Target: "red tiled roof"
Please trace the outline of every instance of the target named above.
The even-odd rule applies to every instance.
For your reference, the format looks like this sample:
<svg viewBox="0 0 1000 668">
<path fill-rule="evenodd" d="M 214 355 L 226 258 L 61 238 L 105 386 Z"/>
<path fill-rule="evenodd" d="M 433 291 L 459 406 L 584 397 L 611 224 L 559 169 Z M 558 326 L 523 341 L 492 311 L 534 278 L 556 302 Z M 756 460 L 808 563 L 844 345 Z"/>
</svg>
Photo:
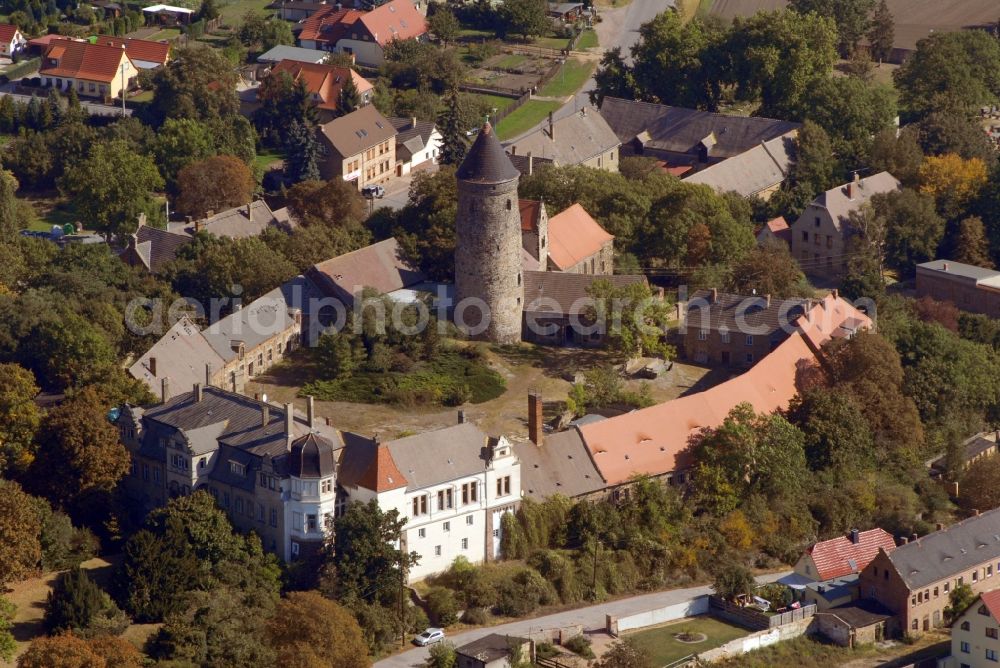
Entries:
<svg viewBox="0 0 1000 668">
<path fill-rule="evenodd" d="M 378 493 L 406 487 L 408 482 L 397 466 L 386 444 L 378 444 L 376 455 L 372 460 L 367 469 L 358 481 L 359 485 Z"/>
<path fill-rule="evenodd" d="M 1000 589 L 994 589 L 994 590 L 981 594 L 980 598 L 982 602 L 987 608 L 995 620 L 1000 620 Z"/>
<path fill-rule="evenodd" d="M 549 248 L 549 257 L 560 270 L 565 270 L 600 251 L 605 244 L 614 238 L 595 221 L 580 204 L 577 203 L 549 219 L 548 226 Z"/>
<path fill-rule="evenodd" d="M 48 34 L 46 35 L 29 40 L 28 45 L 34 47 L 47 47 L 55 41 L 81 41 L 79 40 L 73 40 L 65 36 L 56 34 Z"/>
<path fill-rule="evenodd" d="M 97 36 L 96 43 L 100 45 L 116 47 L 120 49 L 124 43 L 126 52 L 132 60 L 136 60 L 166 64 L 169 58 L 170 44 L 166 42 L 107 36 Z"/>
<path fill-rule="evenodd" d="M 19 31 L 17 26 L 9 24 L 0 23 L 0 43 L 9 44 L 13 41 L 15 36 Z"/>
<path fill-rule="evenodd" d="M 395 39 L 406 39 L 419 37 L 427 32 L 427 22 L 410 0 L 393 0 L 369 12 L 363 12 L 352 9 L 339 9 L 335 6 L 316 12 L 304 22 L 299 37 L 300 41 L 314 41 L 335 44 L 342 39 L 348 38 L 352 32 L 358 33 L 365 32 L 377 43 L 382 46 Z"/>
<path fill-rule="evenodd" d="M 781 216 L 780 216 L 767 222 L 766 225 L 772 233 L 777 233 L 783 230 L 788 230 L 789 226 L 785 219 Z"/>
<path fill-rule="evenodd" d="M 521 230 L 524 232 L 532 232 L 537 231 L 537 222 L 539 217 L 541 206 L 541 201 L 527 200 L 519 199 L 519 207 L 521 223 Z"/>
<path fill-rule="evenodd" d="M 858 543 L 853 543 L 849 536 L 842 536 L 829 540 L 816 543 L 808 551 L 812 558 L 817 571 L 817 580 L 824 581 L 860 572 L 877 556 L 879 549 L 883 549 L 888 553 L 892 552 L 896 546 L 892 535 L 880 528 L 858 532 Z"/>
<path fill-rule="evenodd" d="M 274 66 L 271 71 L 275 73 L 287 72 L 295 82 L 302 81 L 308 93 L 319 96 L 320 100 L 317 106 L 324 109 L 336 110 L 337 106 L 337 100 L 348 76 L 352 77 L 359 93 L 363 94 L 373 89 L 373 85 L 359 74 L 350 68 L 308 63 L 289 60 L 283 60 Z"/>
<path fill-rule="evenodd" d="M 427 32 L 427 26 L 425 18 L 419 12 L 410 0 L 392 0 L 363 15 L 360 19 L 378 43 L 383 46 L 389 42 L 397 39 L 402 40 L 419 37 Z"/>
<path fill-rule="evenodd" d="M 39 74 L 50 76 L 76 78 L 109 84 L 116 76 L 120 76 L 120 66 L 123 58 L 129 58 L 120 47 L 115 47 L 68 40 L 52 41 L 45 53 Z"/>
<path fill-rule="evenodd" d="M 857 320 L 867 327 L 871 325 L 870 319 L 842 300 L 831 294 L 796 321 L 797 331 L 745 373 L 710 389 L 598 422 L 580 426 L 580 431 L 598 469 L 608 484 L 620 484 L 634 475 L 659 475 L 689 467 L 687 454 L 690 438 L 699 434 L 702 429 L 719 427 L 734 407 L 743 402 L 749 402 L 757 413 L 768 413 L 785 408 L 815 371 L 818 363 L 816 355 L 822 344 L 837 335 L 849 319 Z"/>
</svg>

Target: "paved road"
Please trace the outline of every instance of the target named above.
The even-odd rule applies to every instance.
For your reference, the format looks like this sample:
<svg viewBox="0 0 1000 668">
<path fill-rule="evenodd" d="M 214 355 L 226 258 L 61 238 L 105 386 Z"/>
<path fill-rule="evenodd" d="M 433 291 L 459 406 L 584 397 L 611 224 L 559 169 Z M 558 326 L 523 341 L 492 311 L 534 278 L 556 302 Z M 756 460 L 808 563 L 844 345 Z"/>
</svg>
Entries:
<svg viewBox="0 0 1000 668">
<path fill-rule="evenodd" d="M 620 48 L 627 61 L 631 62 L 630 48 L 639 40 L 639 28 L 658 14 L 674 6 L 676 0 L 634 0 L 626 7 L 615 9 L 606 9 L 601 11 L 602 21 L 595 26 L 601 49 Z M 589 92 L 595 88 L 595 81 L 591 77 L 576 95 L 553 114 L 554 119 L 562 118 L 578 111 L 589 104 Z M 505 145 L 531 133 L 547 123 L 547 119 L 518 137 L 506 140 Z"/>
<path fill-rule="evenodd" d="M 604 629 L 607 614 L 620 617 L 683 602 L 712 592 L 709 586 L 697 587 L 664 591 L 566 611 L 543 617 L 521 620 L 497 626 L 472 630 L 449 637 L 448 641 L 458 647 L 492 633 L 509 634 L 526 634 L 544 629 L 557 628 L 580 624 L 587 630 Z M 375 664 L 375 668 L 411 668 L 423 665 L 428 655 L 427 648 L 415 648 L 382 660 Z M 758 582 L 762 584 L 772 582 L 790 573 L 787 571 L 758 577 Z"/>
</svg>

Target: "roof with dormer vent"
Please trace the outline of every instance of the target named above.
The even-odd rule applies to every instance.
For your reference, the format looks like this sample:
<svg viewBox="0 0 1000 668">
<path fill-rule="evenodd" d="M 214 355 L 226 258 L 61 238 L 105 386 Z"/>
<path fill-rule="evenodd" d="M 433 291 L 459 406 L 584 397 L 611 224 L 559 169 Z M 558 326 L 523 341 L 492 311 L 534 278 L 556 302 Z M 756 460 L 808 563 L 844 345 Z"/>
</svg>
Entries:
<svg viewBox="0 0 1000 668">
<path fill-rule="evenodd" d="M 337 459 L 335 454 L 336 446 L 328 439 L 313 432 L 311 432 L 293 441 L 288 459 L 287 468 L 289 475 L 301 478 L 323 478 L 335 475 Z"/>
<path fill-rule="evenodd" d="M 486 121 L 458 170 L 455 176 L 460 180 L 478 183 L 500 183 L 518 179 L 521 173 L 516 169 L 497 138 L 494 130 L 490 123 Z"/>
</svg>

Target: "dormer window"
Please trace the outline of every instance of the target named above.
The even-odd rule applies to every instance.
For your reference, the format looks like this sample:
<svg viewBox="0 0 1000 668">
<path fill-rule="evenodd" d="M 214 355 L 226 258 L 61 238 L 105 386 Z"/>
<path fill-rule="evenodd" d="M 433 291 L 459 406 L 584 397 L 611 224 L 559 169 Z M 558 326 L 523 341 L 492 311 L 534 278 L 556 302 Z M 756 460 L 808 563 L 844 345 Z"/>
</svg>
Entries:
<svg viewBox="0 0 1000 668">
<path fill-rule="evenodd" d="M 246 467 L 244 464 L 234 461 L 230 461 L 230 472 L 236 475 L 241 476 L 245 476 L 246 471 Z"/>
</svg>

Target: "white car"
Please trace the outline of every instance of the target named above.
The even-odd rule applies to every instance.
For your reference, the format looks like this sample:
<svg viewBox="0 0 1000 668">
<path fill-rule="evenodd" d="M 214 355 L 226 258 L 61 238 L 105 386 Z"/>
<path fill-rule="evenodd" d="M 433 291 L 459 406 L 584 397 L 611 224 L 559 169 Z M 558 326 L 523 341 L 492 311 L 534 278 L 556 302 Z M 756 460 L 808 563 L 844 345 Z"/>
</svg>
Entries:
<svg viewBox="0 0 1000 668">
<path fill-rule="evenodd" d="M 439 628 L 428 628 L 422 633 L 415 637 L 412 641 L 419 646 L 426 646 L 443 641 L 445 637 L 444 631 Z"/>
</svg>

